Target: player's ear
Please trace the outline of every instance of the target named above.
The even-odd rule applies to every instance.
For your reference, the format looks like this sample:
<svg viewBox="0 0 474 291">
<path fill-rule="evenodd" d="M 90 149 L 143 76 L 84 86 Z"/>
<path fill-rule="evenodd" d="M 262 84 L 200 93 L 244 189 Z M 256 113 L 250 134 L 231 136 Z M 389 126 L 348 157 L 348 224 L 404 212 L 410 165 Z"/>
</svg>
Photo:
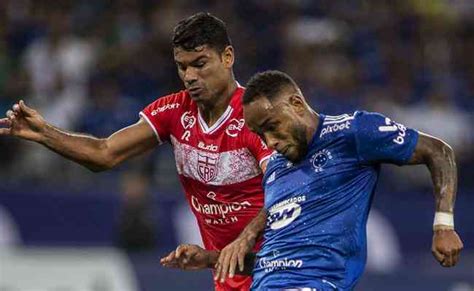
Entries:
<svg viewBox="0 0 474 291">
<path fill-rule="evenodd" d="M 232 68 L 232 67 L 234 63 L 234 52 L 233 47 L 229 45 L 229 46 L 226 47 L 221 54 L 221 58 L 223 63 L 225 67 L 229 69 Z"/>
<path fill-rule="evenodd" d="M 304 99 L 303 98 L 303 97 L 297 94 L 294 94 L 289 97 L 289 103 L 297 114 L 302 115 L 305 111 L 306 108 Z"/>
</svg>

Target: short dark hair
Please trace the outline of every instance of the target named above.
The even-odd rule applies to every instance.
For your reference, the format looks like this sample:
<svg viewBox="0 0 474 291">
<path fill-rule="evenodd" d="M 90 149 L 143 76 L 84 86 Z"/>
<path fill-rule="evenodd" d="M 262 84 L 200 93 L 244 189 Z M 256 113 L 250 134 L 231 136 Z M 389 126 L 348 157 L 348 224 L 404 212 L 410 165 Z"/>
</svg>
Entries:
<svg viewBox="0 0 474 291">
<path fill-rule="evenodd" d="M 173 47 L 179 47 L 189 51 L 194 50 L 197 46 L 207 45 L 221 52 L 228 46 L 232 44 L 227 33 L 226 24 L 220 19 L 208 13 L 200 12 L 180 21 L 174 29 L 172 40 Z"/>
<path fill-rule="evenodd" d="M 298 88 L 298 87 L 294 80 L 288 75 L 280 71 L 274 70 L 269 70 L 253 75 L 246 85 L 246 89 L 243 98 L 243 104 L 247 104 L 264 95 L 269 101 L 272 101 L 281 90 L 288 87 Z"/>
</svg>

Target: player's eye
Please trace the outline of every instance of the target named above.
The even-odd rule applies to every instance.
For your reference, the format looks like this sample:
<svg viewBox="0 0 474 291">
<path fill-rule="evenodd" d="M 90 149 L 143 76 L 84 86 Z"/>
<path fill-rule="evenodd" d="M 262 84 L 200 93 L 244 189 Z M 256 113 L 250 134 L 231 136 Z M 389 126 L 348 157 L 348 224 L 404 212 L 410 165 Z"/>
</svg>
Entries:
<svg viewBox="0 0 474 291">
<path fill-rule="evenodd" d="M 195 66 L 193 67 L 200 68 L 204 67 L 206 63 L 204 62 L 199 62 L 193 65 Z"/>
<path fill-rule="evenodd" d="M 279 124 L 278 122 L 271 122 L 273 123 L 268 123 L 265 129 L 268 131 L 272 131 L 276 130 Z"/>
</svg>

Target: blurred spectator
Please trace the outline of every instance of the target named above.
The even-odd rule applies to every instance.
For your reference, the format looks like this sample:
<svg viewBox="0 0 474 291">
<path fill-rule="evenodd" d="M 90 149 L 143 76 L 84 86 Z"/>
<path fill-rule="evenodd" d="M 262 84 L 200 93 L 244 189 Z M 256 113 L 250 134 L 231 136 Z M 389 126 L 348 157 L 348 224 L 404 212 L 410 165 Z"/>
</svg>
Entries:
<svg viewBox="0 0 474 291">
<path fill-rule="evenodd" d="M 151 214 L 152 209 L 150 204 L 151 198 L 149 191 L 150 184 L 148 178 L 138 173 L 125 173 L 122 178 L 121 183 L 121 187 L 123 203 L 123 208 L 119 220 L 119 235 L 118 242 L 119 246 L 129 251 L 137 251 L 150 249 L 156 247 L 155 226 Z"/>
<path fill-rule="evenodd" d="M 46 119 L 57 126 L 64 128 L 69 128 L 73 127 L 84 108 L 87 89 L 87 81 L 97 52 L 92 43 L 85 39 L 76 37 L 72 33 L 70 11 L 58 10 L 52 10 L 47 17 L 47 33 L 30 44 L 26 50 L 24 57 L 25 67 L 31 81 L 31 100 L 36 107 L 43 112 Z"/>
<path fill-rule="evenodd" d="M 1 205 L 0 206 L 0 251 L 3 251 L 9 248 L 15 247 L 21 245 L 21 239 L 19 230 L 18 226 L 8 210 Z"/>
</svg>

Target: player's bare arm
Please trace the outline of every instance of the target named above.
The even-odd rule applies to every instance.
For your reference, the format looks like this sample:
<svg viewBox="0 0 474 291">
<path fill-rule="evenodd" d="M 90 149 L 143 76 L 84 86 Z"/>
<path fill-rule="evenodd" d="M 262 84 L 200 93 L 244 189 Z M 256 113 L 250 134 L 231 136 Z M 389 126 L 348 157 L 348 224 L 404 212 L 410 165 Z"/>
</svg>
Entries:
<svg viewBox="0 0 474 291">
<path fill-rule="evenodd" d="M 159 143 L 153 131 L 147 123 L 141 120 L 134 124 L 118 131 L 106 138 L 98 138 L 84 134 L 70 133 L 55 127 L 45 121 L 43 117 L 35 110 L 27 106 L 23 100 L 14 105 L 11 110 L 7 111 L 6 118 L 0 119 L 0 135 L 8 135 L 40 143 L 53 151 L 94 171 L 101 171 L 112 168 L 128 158 L 135 156 L 152 148 Z"/>
<path fill-rule="evenodd" d="M 223 282 L 228 275 L 231 279 L 236 272 L 237 264 L 239 268 L 239 273 L 243 272 L 245 268 L 245 260 L 246 254 L 250 253 L 255 245 L 258 238 L 262 235 L 265 228 L 267 213 L 266 209 L 262 208 L 258 214 L 244 229 L 237 239 L 222 249 L 215 267 L 216 271 L 214 279 Z"/>
<path fill-rule="evenodd" d="M 219 251 L 212 251 L 206 250 L 196 245 L 188 244 L 181 244 L 174 250 L 160 260 L 161 265 L 168 268 L 176 268 L 184 270 L 200 270 L 214 267 L 217 263 L 219 255 Z M 237 274 L 244 275 L 251 275 L 254 266 L 255 258 L 255 253 L 248 252 L 244 257 L 244 268 L 236 271 Z"/>
<path fill-rule="evenodd" d="M 463 243 L 454 229 L 453 217 L 454 207 L 457 189 L 457 171 L 454 152 L 450 146 L 441 140 L 420 132 L 419 139 L 414 153 L 408 164 L 426 164 L 431 174 L 434 190 L 436 213 L 434 225 L 433 229 L 434 231 L 432 247 L 432 252 L 435 257 L 442 266 L 447 267 L 453 266 L 458 262 L 460 253 L 463 247 Z"/>
<path fill-rule="evenodd" d="M 227 275 L 231 278 L 233 278 L 238 264 L 239 267 L 239 273 L 243 272 L 245 268 L 245 263 L 246 254 L 250 253 L 255 245 L 258 238 L 262 235 L 265 228 L 267 212 L 263 207 L 256 217 L 249 223 L 235 240 L 224 248 L 222 250 L 219 255 L 217 262 L 215 265 L 216 271 L 214 279 L 224 281 Z M 268 164 L 268 160 L 265 160 L 261 165 L 262 172 L 265 173 Z"/>
</svg>

